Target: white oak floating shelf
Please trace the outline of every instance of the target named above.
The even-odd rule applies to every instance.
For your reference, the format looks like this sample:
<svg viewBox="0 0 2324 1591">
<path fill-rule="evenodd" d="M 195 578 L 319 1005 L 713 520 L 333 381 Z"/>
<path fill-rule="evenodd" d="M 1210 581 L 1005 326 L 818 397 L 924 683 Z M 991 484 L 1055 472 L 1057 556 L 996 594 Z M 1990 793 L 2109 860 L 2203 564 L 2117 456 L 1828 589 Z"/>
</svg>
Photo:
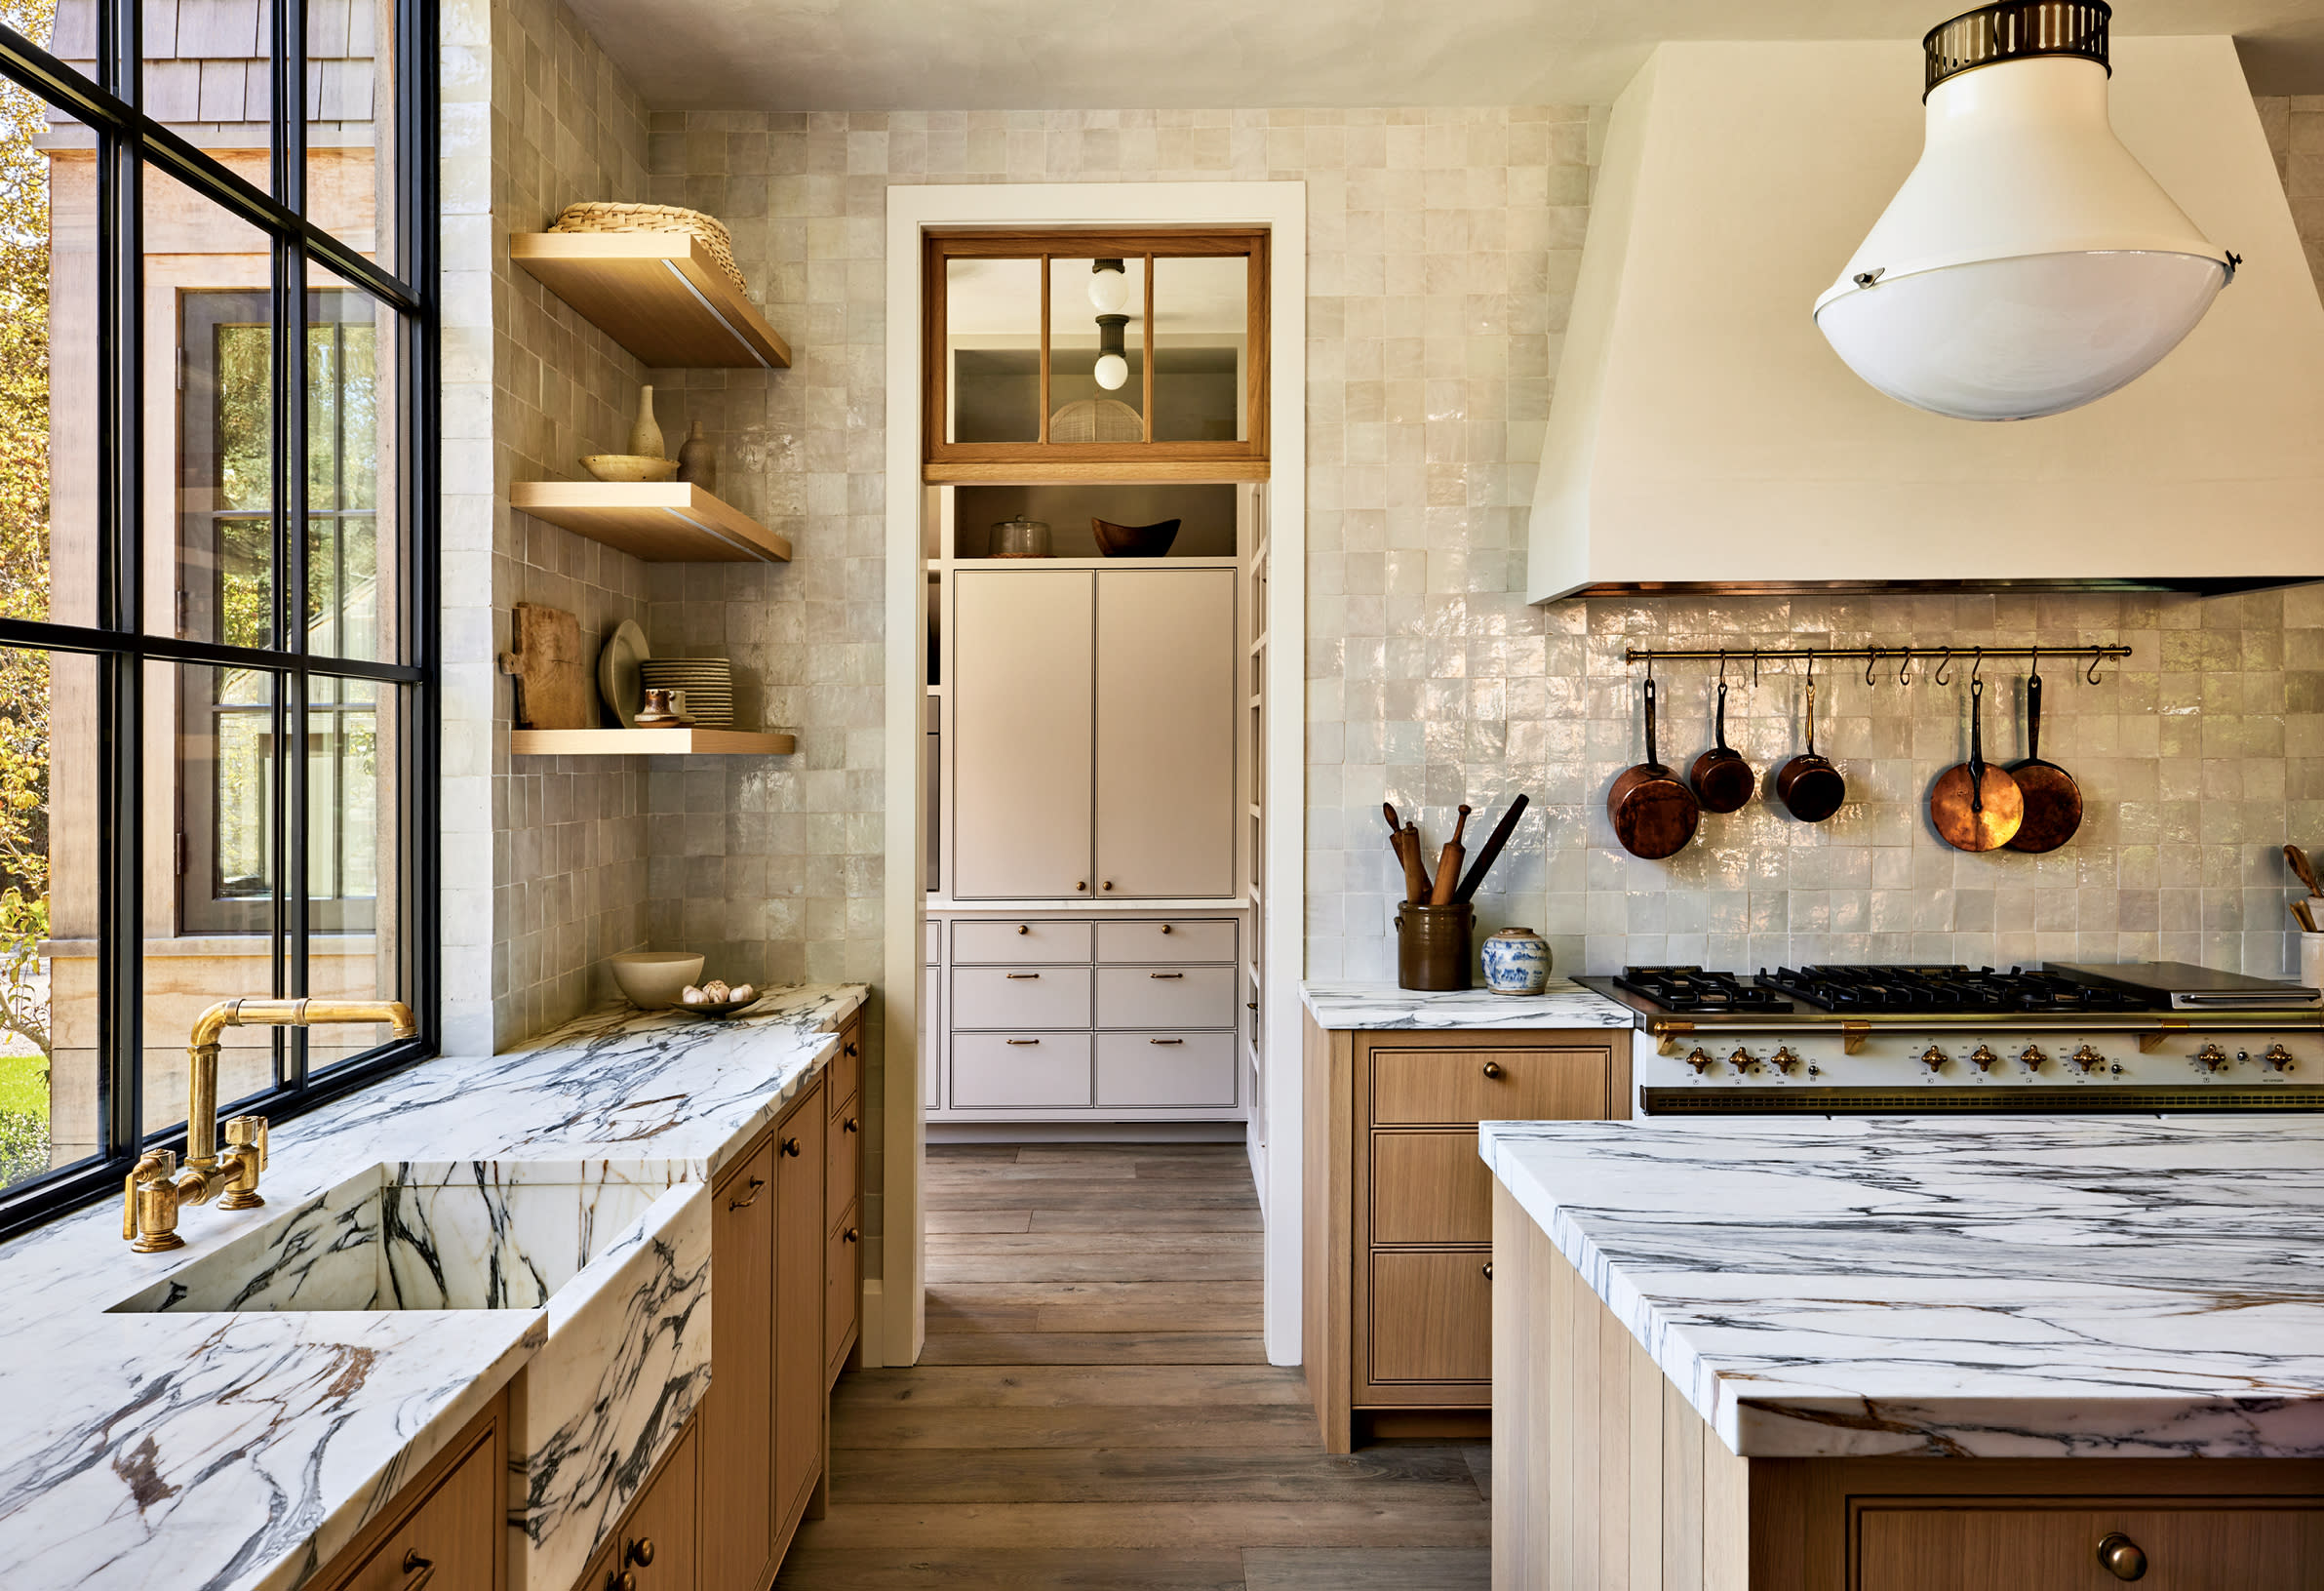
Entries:
<svg viewBox="0 0 2324 1591">
<path fill-rule="evenodd" d="M 788 562 L 793 550 L 790 541 L 691 483 L 545 481 L 513 483 L 511 506 L 573 533 L 651 562 Z"/>
<path fill-rule="evenodd" d="M 787 755 L 796 751 L 796 736 L 789 734 L 745 732 L 697 728 L 653 728 L 644 729 L 548 730 L 511 730 L 512 755 L 559 755 L 743 754 Z"/>
<path fill-rule="evenodd" d="M 684 232 L 551 233 L 517 234 L 511 238 L 511 259 L 647 365 L 657 368 L 788 368 L 792 362 L 789 347 L 692 236 Z"/>
</svg>

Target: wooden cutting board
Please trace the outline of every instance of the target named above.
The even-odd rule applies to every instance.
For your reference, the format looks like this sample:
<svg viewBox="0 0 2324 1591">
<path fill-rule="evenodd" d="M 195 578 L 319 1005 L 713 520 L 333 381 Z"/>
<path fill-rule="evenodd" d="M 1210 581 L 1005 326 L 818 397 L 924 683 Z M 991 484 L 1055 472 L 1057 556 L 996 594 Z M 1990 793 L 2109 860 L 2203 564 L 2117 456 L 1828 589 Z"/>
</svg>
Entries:
<svg viewBox="0 0 2324 1591">
<path fill-rule="evenodd" d="M 512 649 L 500 657 L 501 668 L 515 678 L 515 723 L 518 728 L 556 730 L 596 728 L 595 696 L 584 661 L 577 618 L 572 614 L 542 605 L 518 602 L 512 610 Z"/>
</svg>

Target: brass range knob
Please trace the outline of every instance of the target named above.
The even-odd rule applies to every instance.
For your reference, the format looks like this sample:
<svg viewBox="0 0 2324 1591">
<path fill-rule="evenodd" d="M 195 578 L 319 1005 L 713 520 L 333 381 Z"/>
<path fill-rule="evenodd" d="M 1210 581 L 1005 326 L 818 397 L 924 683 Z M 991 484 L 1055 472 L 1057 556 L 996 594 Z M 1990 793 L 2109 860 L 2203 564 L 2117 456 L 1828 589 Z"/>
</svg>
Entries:
<svg viewBox="0 0 2324 1591">
<path fill-rule="evenodd" d="M 1934 1073 L 1941 1071 L 1950 1058 L 1938 1045 L 1932 1044 L 1918 1056 L 1919 1061 L 1929 1072 Z"/>
<path fill-rule="evenodd" d="M 2097 1561 L 2105 1571 L 2119 1580 L 2132 1581 L 2143 1578 L 2148 1568 L 2147 1555 L 2130 1537 L 2119 1531 L 2113 1531 L 2103 1537 L 2097 1548 Z"/>
<path fill-rule="evenodd" d="M 1716 1062 L 1714 1057 L 1707 1051 L 1698 1046 L 1685 1058 L 1687 1063 L 1699 1074 L 1707 1073 Z"/>
<path fill-rule="evenodd" d="M 2192 1058 L 2193 1063 L 2204 1071 L 2216 1073 L 2230 1064 L 2228 1055 L 2218 1043 L 2208 1043 L 2201 1048 Z"/>
<path fill-rule="evenodd" d="M 2281 1042 L 2271 1044 L 2263 1055 L 2263 1061 L 2271 1070 L 2279 1072 L 2290 1072 L 2296 1068 L 2292 1054 Z"/>
<path fill-rule="evenodd" d="M 1733 1065 L 1740 1073 L 1756 1073 L 1761 1065 L 1759 1059 L 1752 1055 L 1747 1048 L 1739 1047 L 1728 1058 L 1729 1064 Z"/>
<path fill-rule="evenodd" d="M 2068 1059 L 2084 1074 L 2095 1072 L 2106 1064 L 2106 1057 L 2091 1045 L 2085 1044 L 2075 1051 Z"/>
<path fill-rule="evenodd" d="M 2018 1056 L 2019 1061 L 2026 1071 L 2030 1073 L 2040 1071 L 2050 1057 L 2036 1045 L 2029 1044 Z"/>
<path fill-rule="evenodd" d="M 1800 1063 L 1799 1056 L 1787 1046 L 1778 1048 L 1768 1058 L 1768 1063 L 1779 1072 L 1788 1075 L 1794 1071 Z"/>
<path fill-rule="evenodd" d="M 1989 1045 L 1981 1043 L 1967 1057 L 1982 1072 L 1990 1072 L 2001 1058 Z"/>
</svg>

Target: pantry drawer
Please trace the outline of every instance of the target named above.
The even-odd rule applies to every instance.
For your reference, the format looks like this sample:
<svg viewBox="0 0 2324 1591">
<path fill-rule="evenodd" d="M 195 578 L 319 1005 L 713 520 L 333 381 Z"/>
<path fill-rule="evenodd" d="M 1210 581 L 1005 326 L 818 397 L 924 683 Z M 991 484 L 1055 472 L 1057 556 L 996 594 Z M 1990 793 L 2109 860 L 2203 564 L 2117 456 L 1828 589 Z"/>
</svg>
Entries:
<svg viewBox="0 0 2324 1591">
<path fill-rule="evenodd" d="M 954 964 L 993 963 L 1021 964 L 1086 963 L 1091 959 L 1091 925 L 1086 921 L 1028 919 L 1009 922 L 954 922 Z"/>
<path fill-rule="evenodd" d="M 1372 1156 L 1369 1184 L 1370 1243 L 1382 1245 L 1491 1244 L 1492 1173 L 1479 1154 L 1476 1131 L 1443 1132 L 1377 1131 L 1370 1134 Z"/>
<path fill-rule="evenodd" d="M 1090 1024 L 1091 1001 L 1090 971 L 1081 967 L 1013 967 L 1009 968 L 956 968 L 953 974 L 953 1028 L 960 1029 L 1052 1028 L 1087 1028 Z"/>
<path fill-rule="evenodd" d="M 1096 970 L 1097 1027 L 1123 1029 L 1233 1028 L 1237 1025 L 1233 967 L 1145 968 L 1104 967 Z"/>
<path fill-rule="evenodd" d="M 1104 921 L 1096 926 L 1096 960 L 1101 963 L 1221 963 L 1235 960 L 1236 925 L 1232 920 L 1199 919 L 1187 920 Z"/>
<path fill-rule="evenodd" d="M 2179 1591 L 2309 1591 L 2324 1586 L 2324 1509 L 2302 1505 L 2309 1499 L 2222 1497 L 2176 1507 L 2151 1497 L 2006 1499 L 1947 1496 L 1854 1499 L 1850 1534 L 1855 1556 L 1849 1583 L 1866 1591 L 1986 1591 L 1994 1586 L 2099 1589 L 2152 1572 L 2150 1584 Z M 2097 1545 L 2118 1534 L 2146 1566 L 2136 1576 L 2114 1573 L 2098 1562 Z"/>
<path fill-rule="evenodd" d="M 1236 1104 L 1235 1034 L 1213 1031 L 1178 1033 L 1108 1032 L 1097 1035 L 1095 1049 L 1095 1101 L 1099 1107 L 1229 1106 Z"/>
<path fill-rule="evenodd" d="M 1382 1124 L 1472 1124 L 1484 1120 L 1603 1120 L 1609 1113 L 1612 1070 L 1609 1048 L 1393 1048 L 1378 1044 L 1371 1049 L 1373 1121 Z"/>
<path fill-rule="evenodd" d="M 1091 1038 L 1085 1033 L 1006 1034 L 955 1034 L 953 1039 L 951 1106 L 962 1109 L 1087 1107 L 1091 1099 Z"/>
</svg>

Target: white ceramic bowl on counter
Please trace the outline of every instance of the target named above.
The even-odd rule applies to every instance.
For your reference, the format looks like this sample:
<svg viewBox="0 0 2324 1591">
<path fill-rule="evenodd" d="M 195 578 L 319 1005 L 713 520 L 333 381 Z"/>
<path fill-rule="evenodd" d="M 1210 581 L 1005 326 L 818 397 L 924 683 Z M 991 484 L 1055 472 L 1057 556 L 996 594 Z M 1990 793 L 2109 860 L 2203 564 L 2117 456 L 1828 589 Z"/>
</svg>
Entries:
<svg viewBox="0 0 2324 1591">
<path fill-rule="evenodd" d="M 609 959 L 614 979 L 624 996 L 643 1010 L 664 1010 L 678 1005 L 683 990 L 699 979 L 706 958 L 702 954 L 665 951 L 631 951 L 616 954 Z"/>
</svg>

